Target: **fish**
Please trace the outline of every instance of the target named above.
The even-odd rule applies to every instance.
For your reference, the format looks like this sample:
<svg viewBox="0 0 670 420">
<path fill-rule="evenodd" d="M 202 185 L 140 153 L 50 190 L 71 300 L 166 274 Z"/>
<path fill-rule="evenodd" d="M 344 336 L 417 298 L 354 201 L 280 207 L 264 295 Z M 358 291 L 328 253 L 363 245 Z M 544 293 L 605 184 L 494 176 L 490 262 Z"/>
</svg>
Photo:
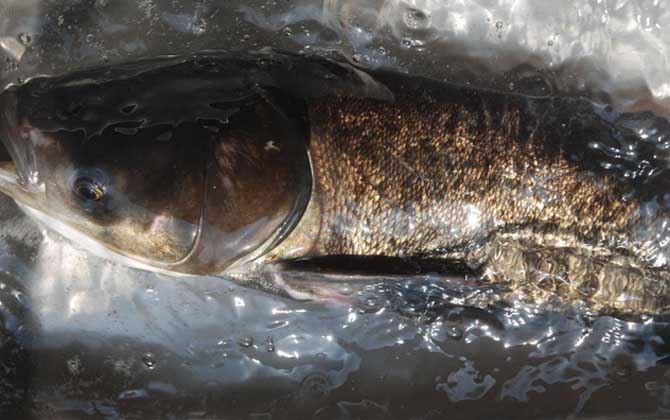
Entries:
<svg viewBox="0 0 670 420">
<path fill-rule="evenodd" d="M 583 302 L 600 312 L 662 314 L 670 310 L 669 271 L 670 213 L 666 119 L 642 113 L 622 113 L 583 98 L 513 94 L 432 80 L 383 69 L 366 70 L 337 57 L 262 50 L 255 52 L 202 52 L 183 57 L 165 57 L 76 71 L 63 76 L 39 77 L 5 90 L 0 97 L 0 136 L 9 156 L 0 167 L 0 191 L 12 197 L 26 213 L 92 252 L 134 267 L 178 276 L 227 275 L 302 299 L 329 295 L 310 278 L 347 282 L 376 277 L 364 273 L 435 273 L 474 284 L 499 285 L 518 298 L 539 301 L 554 296 L 565 302 Z"/>
</svg>

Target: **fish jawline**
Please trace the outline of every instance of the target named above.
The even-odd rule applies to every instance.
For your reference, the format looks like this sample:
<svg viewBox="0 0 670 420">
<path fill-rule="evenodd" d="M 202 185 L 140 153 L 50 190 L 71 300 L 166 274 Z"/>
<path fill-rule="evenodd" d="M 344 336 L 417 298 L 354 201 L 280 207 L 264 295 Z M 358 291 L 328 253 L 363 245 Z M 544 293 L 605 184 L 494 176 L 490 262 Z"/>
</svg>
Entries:
<svg viewBox="0 0 670 420">
<path fill-rule="evenodd" d="M 134 258 L 123 255 L 108 248 L 102 244 L 56 218 L 42 211 L 21 203 L 17 202 L 18 207 L 31 218 L 43 225 L 46 229 L 57 233 L 71 242 L 78 248 L 104 259 L 118 264 L 132 268 L 166 275 L 184 277 L 193 277 L 193 275 L 164 269 L 160 267 L 145 263 Z"/>
</svg>

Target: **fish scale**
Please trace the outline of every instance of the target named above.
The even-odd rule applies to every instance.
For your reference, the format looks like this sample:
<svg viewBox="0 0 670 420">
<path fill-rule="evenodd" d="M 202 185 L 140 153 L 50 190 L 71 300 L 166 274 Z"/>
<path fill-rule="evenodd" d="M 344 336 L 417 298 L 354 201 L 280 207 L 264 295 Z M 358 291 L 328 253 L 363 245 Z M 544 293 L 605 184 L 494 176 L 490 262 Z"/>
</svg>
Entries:
<svg viewBox="0 0 670 420">
<path fill-rule="evenodd" d="M 483 121 L 476 116 L 478 110 L 458 109 L 463 104 L 444 104 L 429 102 L 420 107 L 399 97 L 394 103 L 362 99 L 337 98 L 310 103 L 311 139 L 309 148 L 315 179 L 315 196 L 321 206 L 321 229 L 333 233 L 322 235 L 315 247 L 317 254 L 397 254 L 401 248 L 427 254 L 440 247 L 449 247 L 490 233 L 496 226 L 519 225 L 553 225 L 585 238 L 608 237 L 624 234 L 639 221 L 636 201 L 622 201 L 623 190 L 615 179 L 606 175 L 599 177 L 585 173 L 579 166 L 547 147 L 547 143 L 558 143 L 561 139 L 538 139 L 536 133 L 522 128 L 520 123 L 522 108 L 510 109 L 515 102 Z M 397 208 L 404 210 L 411 206 L 415 211 L 405 213 L 405 218 L 423 221 L 406 234 L 394 238 L 394 245 L 375 239 L 385 236 L 387 225 L 374 222 L 385 220 Z M 339 234 L 342 219 L 357 221 L 348 227 L 364 240 L 354 247 L 348 237 Z M 467 206 L 476 207 L 480 220 L 468 222 Z M 415 235 L 423 232 L 426 236 L 438 237 L 436 241 L 417 241 Z M 463 232 L 450 240 L 447 231 L 459 226 Z M 403 128 L 385 122 L 394 118 L 403 119 Z M 425 161 L 423 155 L 438 156 L 437 161 Z M 397 165 L 396 156 L 401 156 L 405 164 Z M 366 221 L 367 229 L 359 228 L 361 220 Z"/>
</svg>

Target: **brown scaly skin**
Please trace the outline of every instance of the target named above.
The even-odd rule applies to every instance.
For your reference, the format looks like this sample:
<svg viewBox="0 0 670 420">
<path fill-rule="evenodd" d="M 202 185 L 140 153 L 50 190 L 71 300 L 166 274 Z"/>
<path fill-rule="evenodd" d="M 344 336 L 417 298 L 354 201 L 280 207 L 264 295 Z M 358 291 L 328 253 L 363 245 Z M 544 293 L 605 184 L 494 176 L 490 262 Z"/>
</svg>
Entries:
<svg viewBox="0 0 670 420">
<path fill-rule="evenodd" d="M 561 130 L 547 129 L 523 98 L 455 89 L 440 97 L 418 97 L 398 91 L 394 102 L 346 97 L 328 97 L 308 103 L 310 130 L 309 150 L 314 174 L 313 197 L 307 212 L 292 234 L 270 256 L 277 259 L 334 255 L 369 255 L 399 257 L 459 258 L 485 271 L 484 281 L 496 281 L 539 301 L 551 290 L 566 301 L 585 300 L 596 310 L 657 313 L 669 310 L 668 271 L 644 264 L 645 250 L 630 239 L 634 229 L 642 224 L 638 199 L 621 199 L 636 187 L 569 157 L 574 147 L 585 149 L 585 139 L 559 135 Z M 626 248 L 626 252 L 613 249 L 617 246 Z"/>
</svg>

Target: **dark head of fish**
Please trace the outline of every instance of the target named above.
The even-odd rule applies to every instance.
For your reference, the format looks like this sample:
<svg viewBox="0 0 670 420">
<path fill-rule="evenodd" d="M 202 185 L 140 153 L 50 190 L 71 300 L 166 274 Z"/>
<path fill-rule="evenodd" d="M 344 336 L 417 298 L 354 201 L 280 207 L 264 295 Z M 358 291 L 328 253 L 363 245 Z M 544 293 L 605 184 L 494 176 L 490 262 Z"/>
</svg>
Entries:
<svg viewBox="0 0 670 420">
<path fill-rule="evenodd" d="M 116 77 L 109 81 L 103 74 L 93 73 L 55 80 L 35 80 L 26 87 L 13 88 L 3 93 L 1 137 L 14 162 L 4 164 L 1 174 L 1 189 L 13 197 L 37 218 L 46 219 L 51 227 L 87 246 L 102 246 L 147 268 L 191 274 L 219 272 L 272 246 L 301 215 L 308 201 L 311 177 L 305 142 L 306 134 L 300 118 L 286 114 L 290 106 L 266 91 L 260 92 L 242 81 L 226 84 L 222 76 L 209 77 L 207 72 L 196 77 L 184 76 L 177 65 L 168 81 L 155 69 L 133 78 Z"/>
</svg>

